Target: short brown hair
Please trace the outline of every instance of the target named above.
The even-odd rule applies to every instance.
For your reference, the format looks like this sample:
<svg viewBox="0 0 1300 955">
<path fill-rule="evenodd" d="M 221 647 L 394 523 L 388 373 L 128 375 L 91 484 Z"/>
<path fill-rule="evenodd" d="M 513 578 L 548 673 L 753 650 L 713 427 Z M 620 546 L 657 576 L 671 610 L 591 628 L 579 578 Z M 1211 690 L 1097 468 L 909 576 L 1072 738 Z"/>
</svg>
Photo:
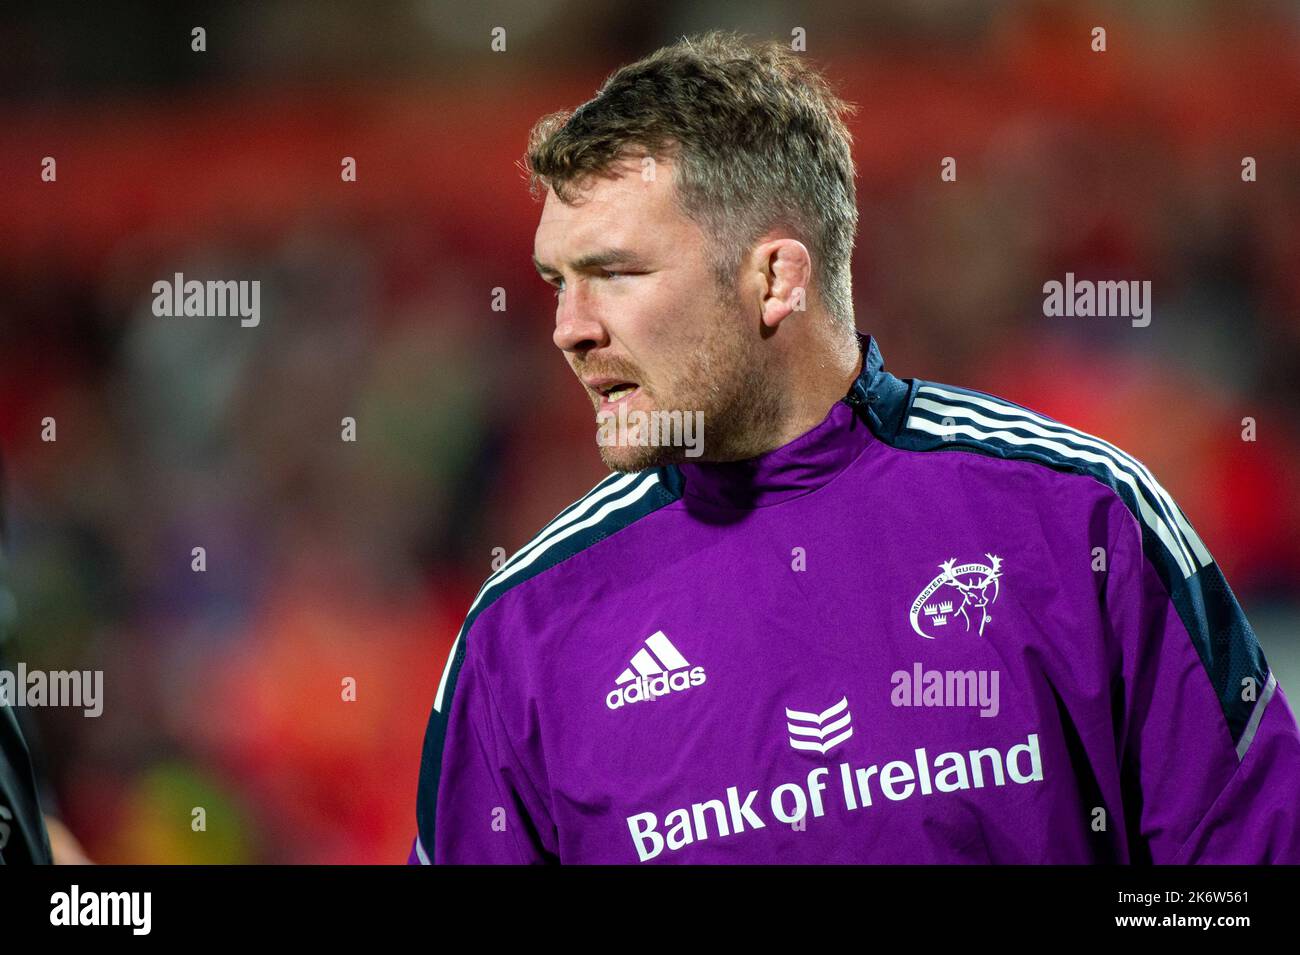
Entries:
<svg viewBox="0 0 1300 955">
<path fill-rule="evenodd" d="M 612 73 L 593 98 L 576 109 L 548 114 L 533 126 L 523 164 L 533 196 L 541 199 L 548 188 L 567 203 L 592 175 L 606 175 L 623 159 L 648 156 L 673 158 L 677 164 L 676 199 L 684 215 L 698 223 L 717 244 L 713 266 L 722 285 L 730 288 L 745 253 L 773 226 L 784 225 L 809 246 L 814 259 L 815 283 L 828 313 L 852 330 L 854 326 L 850 266 L 858 218 L 850 135 L 842 117 L 856 109 L 833 94 L 824 77 L 779 42 L 753 42 L 734 33 L 715 31 L 682 39 Z"/>
</svg>

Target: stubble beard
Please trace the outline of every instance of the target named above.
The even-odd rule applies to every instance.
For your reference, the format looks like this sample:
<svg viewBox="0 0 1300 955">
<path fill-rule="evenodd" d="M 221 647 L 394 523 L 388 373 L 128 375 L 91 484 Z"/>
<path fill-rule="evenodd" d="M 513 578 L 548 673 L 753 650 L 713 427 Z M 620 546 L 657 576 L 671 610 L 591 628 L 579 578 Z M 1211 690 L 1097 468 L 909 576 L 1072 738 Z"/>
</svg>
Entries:
<svg viewBox="0 0 1300 955">
<path fill-rule="evenodd" d="M 763 351 L 756 333 L 750 334 L 744 317 L 735 313 L 719 320 L 709 335 L 687 345 L 679 357 L 678 371 L 670 385 L 660 393 L 647 395 L 653 400 L 645 411 L 681 411 L 682 418 L 702 412 L 702 454 L 687 457 L 685 446 L 633 443 L 599 446 L 602 462 L 612 471 L 627 473 L 683 462 L 731 461 L 748 459 L 771 448 L 772 435 L 777 434 L 786 411 L 786 389 L 763 364 Z"/>
</svg>

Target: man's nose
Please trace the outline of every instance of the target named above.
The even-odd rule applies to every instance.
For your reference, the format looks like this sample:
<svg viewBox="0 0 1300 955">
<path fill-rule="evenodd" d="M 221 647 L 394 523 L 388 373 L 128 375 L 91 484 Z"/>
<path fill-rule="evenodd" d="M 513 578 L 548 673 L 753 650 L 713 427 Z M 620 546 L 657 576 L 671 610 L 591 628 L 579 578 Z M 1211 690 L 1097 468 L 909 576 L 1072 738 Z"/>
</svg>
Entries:
<svg viewBox="0 0 1300 955">
<path fill-rule="evenodd" d="M 556 347 L 567 352 L 583 352 L 609 344 L 605 326 L 596 311 L 583 282 L 575 282 L 569 284 L 558 300 L 556 314 L 556 326 L 553 338 Z"/>
</svg>

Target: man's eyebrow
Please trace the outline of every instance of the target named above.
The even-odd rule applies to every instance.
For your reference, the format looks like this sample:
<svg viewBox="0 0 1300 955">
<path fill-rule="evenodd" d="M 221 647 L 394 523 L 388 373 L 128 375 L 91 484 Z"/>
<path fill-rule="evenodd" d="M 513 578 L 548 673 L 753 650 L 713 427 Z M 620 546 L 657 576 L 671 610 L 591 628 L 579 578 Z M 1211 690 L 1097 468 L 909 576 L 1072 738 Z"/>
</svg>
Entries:
<svg viewBox="0 0 1300 955">
<path fill-rule="evenodd" d="M 642 260 L 638 254 L 631 250 L 620 248 L 609 248 L 586 254 L 574 260 L 571 265 L 574 271 L 583 271 L 618 264 L 640 264 Z M 534 254 L 533 262 L 537 271 L 544 275 L 559 275 L 559 269 L 541 262 Z"/>
</svg>

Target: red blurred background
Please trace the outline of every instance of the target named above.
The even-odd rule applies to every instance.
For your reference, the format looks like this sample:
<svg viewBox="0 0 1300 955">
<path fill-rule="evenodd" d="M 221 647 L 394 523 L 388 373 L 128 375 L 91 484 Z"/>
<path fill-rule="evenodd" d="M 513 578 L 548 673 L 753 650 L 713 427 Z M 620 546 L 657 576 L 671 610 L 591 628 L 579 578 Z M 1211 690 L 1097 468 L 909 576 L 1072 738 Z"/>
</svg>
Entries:
<svg viewBox="0 0 1300 955">
<path fill-rule="evenodd" d="M 5 656 L 34 668 L 104 670 L 104 715 L 49 709 L 22 714 L 35 737 L 51 804 L 99 862 L 399 862 L 411 844 L 420 742 L 445 654 L 497 547 L 510 551 L 602 476 L 586 401 L 551 342 L 552 300 L 528 261 L 538 212 L 516 163 L 536 117 L 584 101 L 612 69 L 686 33 L 720 27 L 773 38 L 806 28 L 809 54 L 852 103 L 861 224 L 854 269 L 858 327 L 878 337 L 890 371 L 989 390 L 1109 439 L 1143 460 L 1186 510 L 1248 612 L 1284 687 L 1300 686 L 1300 427 L 1300 17 L 1286 3 L 1010 4 L 767 5 L 504 2 L 471 14 L 433 3 L 276 3 L 87 9 L 60 3 L 0 14 L 0 439 L 6 473 Z M 1084 277 L 1152 280 L 1153 322 L 1043 317 L 1041 285 L 1070 271 Z M 155 318 L 150 287 L 173 276 L 261 280 L 263 320 Z M 340 442 L 341 417 L 357 418 L 357 443 Z M 957 158 L 958 181 L 940 182 L 942 157 Z M 191 27 L 207 29 L 207 52 L 191 51 Z M 507 51 L 490 50 L 492 27 L 507 28 Z M 193 546 L 207 549 L 207 572 L 191 572 Z M 190 830 L 193 806 L 207 809 L 207 832 Z M 1106 27 L 1108 50 L 1092 52 L 1090 30 Z M 1241 181 L 1244 156 L 1257 159 L 1258 182 Z M 356 158 L 357 182 L 340 180 L 342 158 Z M 39 440 L 44 417 L 57 420 L 57 442 Z M 340 699 L 340 680 L 356 678 L 357 702 Z M 45 156 L 57 159 L 57 181 L 40 179 Z M 490 309 L 496 287 L 507 290 L 507 311 Z M 1258 440 L 1241 440 L 1246 417 L 1256 420 Z"/>
</svg>

